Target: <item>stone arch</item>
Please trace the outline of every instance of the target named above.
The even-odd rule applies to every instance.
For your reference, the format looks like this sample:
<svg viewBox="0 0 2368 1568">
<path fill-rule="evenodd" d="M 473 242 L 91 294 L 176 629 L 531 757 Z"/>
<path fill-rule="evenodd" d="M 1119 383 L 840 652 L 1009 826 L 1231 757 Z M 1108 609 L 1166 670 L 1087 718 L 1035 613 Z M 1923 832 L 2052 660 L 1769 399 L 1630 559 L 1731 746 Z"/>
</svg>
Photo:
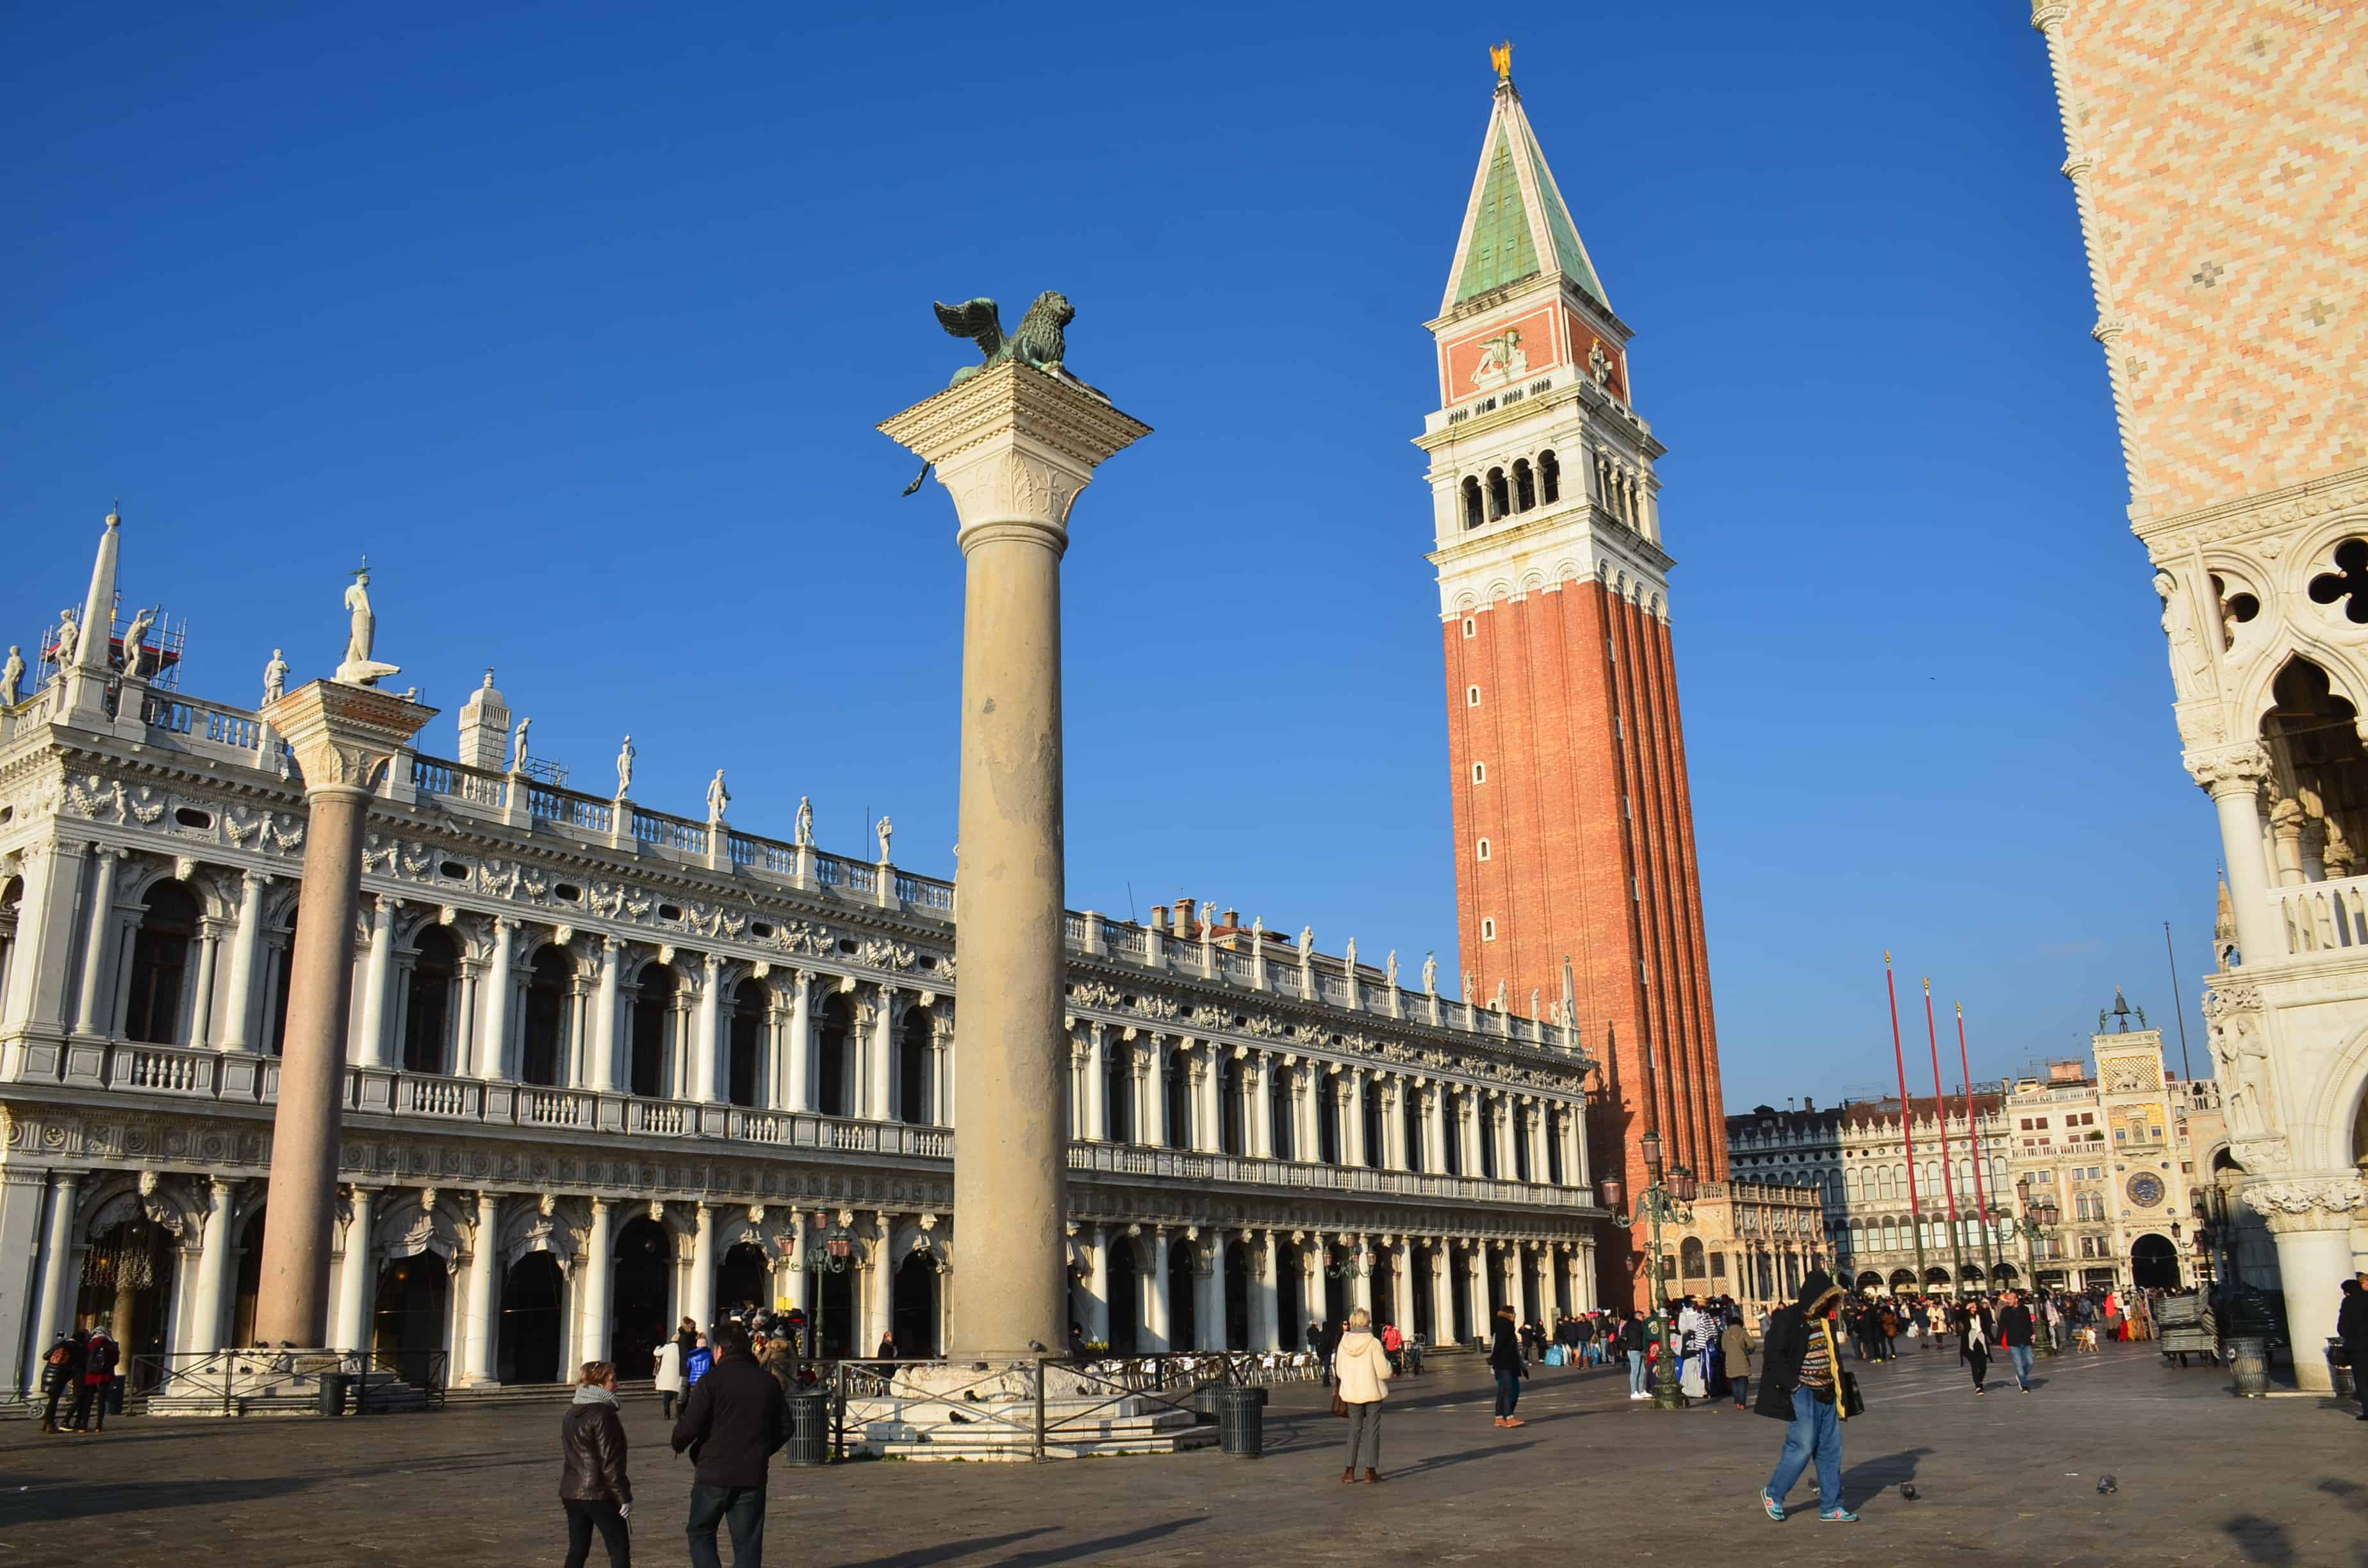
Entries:
<svg viewBox="0 0 2368 1568">
<path fill-rule="evenodd" d="M 1456 596 L 1453 608 L 1460 612 L 1469 612 L 1478 609 L 1480 602 L 1476 596 L 1466 589 Z"/>
<path fill-rule="evenodd" d="M 1458 490 L 1461 523 L 1463 529 L 1470 530 L 1482 527 L 1486 521 L 1485 501 L 1480 479 L 1475 475 L 1466 475 L 1461 481 Z"/>
<path fill-rule="evenodd" d="M 201 1233 L 204 1209 L 178 1179 L 158 1178 L 147 1193 L 140 1190 L 145 1173 L 113 1173 L 88 1187 L 80 1199 L 74 1234 L 79 1244 L 86 1244 L 120 1223 L 142 1219 L 162 1227 L 174 1236 L 177 1245 L 194 1245 Z"/>
<path fill-rule="evenodd" d="M 570 1034 L 573 987 L 580 971 L 580 960 L 571 949 L 546 940 L 536 945 L 524 966 L 529 975 L 520 1025 L 519 1080 L 529 1085 L 548 1086 L 563 1083 L 573 1045 Z"/>
<path fill-rule="evenodd" d="M 1489 583 L 1484 591 L 1486 598 L 1491 604 L 1510 599 L 1515 591 L 1510 580 L 1500 578 Z"/>
<path fill-rule="evenodd" d="M 433 1208 L 428 1207 L 425 1189 L 409 1189 L 388 1208 L 373 1225 L 372 1257 L 388 1260 L 434 1254 L 442 1259 L 448 1270 L 457 1269 L 463 1255 L 472 1250 L 451 1210 L 458 1199 L 440 1195 Z"/>
<path fill-rule="evenodd" d="M 550 1202 L 548 1213 L 542 1205 L 512 1204 L 503 1218 L 498 1231 L 495 1261 L 505 1274 L 524 1256 L 540 1251 L 552 1254 L 563 1275 L 572 1277 L 581 1248 L 588 1217 L 579 1212 L 574 1200 L 561 1199 Z"/>
<path fill-rule="evenodd" d="M 1556 562 L 1551 574 L 1552 580 L 1556 584 L 1578 580 L 1583 574 L 1580 565 L 1575 559 L 1566 558 Z"/>
<path fill-rule="evenodd" d="M 942 1271 L 950 1271 L 953 1266 L 951 1217 L 941 1214 L 936 1216 L 932 1228 L 923 1229 L 917 1216 L 902 1219 L 892 1228 L 889 1253 L 892 1263 L 900 1267 L 906 1257 L 924 1251 Z"/>
</svg>

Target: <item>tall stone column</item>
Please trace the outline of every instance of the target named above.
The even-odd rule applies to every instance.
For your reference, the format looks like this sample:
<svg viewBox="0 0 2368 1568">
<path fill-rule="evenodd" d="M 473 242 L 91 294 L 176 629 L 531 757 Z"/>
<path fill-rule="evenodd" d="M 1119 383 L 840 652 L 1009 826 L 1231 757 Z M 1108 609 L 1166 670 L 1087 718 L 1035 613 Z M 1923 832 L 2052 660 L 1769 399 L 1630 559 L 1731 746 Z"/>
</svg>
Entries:
<svg viewBox="0 0 2368 1568">
<path fill-rule="evenodd" d="M 1169 1238 L 1166 1229 L 1156 1229 L 1151 1238 L 1151 1262 L 1144 1277 L 1148 1289 L 1143 1291 L 1144 1320 L 1143 1324 L 1142 1349 L 1156 1352 L 1171 1348 L 1169 1341 L 1169 1293 L 1171 1288 Z"/>
<path fill-rule="evenodd" d="M 1251 1349 L 1260 1351 L 1274 1351 L 1281 1347 L 1280 1296 L 1275 1242 L 1271 1230 L 1245 1233 L 1250 1271 Z"/>
<path fill-rule="evenodd" d="M 43 1233 L 39 1292 L 28 1348 L 24 1386 L 28 1390 L 40 1387 L 41 1359 L 57 1335 L 69 1327 L 79 1278 L 77 1250 L 74 1232 L 80 1176 L 79 1172 L 61 1171 L 51 1175 L 47 1216 Z"/>
<path fill-rule="evenodd" d="M 713 1248 L 714 1210 L 705 1203 L 696 1206 L 691 1271 L 685 1311 L 703 1334 L 712 1326 L 715 1269 Z"/>
<path fill-rule="evenodd" d="M 2257 964 L 2284 956 L 2284 935 L 2271 916 L 2271 890 L 2260 797 L 2270 768 L 2269 756 L 2260 745 L 2248 742 L 2190 755 L 2186 760 L 2192 778 L 2211 795 L 2220 827 L 2231 906 L 2242 955 Z"/>
<path fill-rule="evenodd" d="M 1430 1255 L 1431 1326 L 1430 1342 L 1435 1345 L 1453 1344 L 1455 1339 L 1452 1267 L 1453 1259 L 1450 1246 L 1442 1238 L 1428 1243 Z"/>
<path fill-rule="evenodd" d="M 108 960 L 111 956 L 114 890 L 119 867 L 128 852 L 120 848 L 93 845 L 96 874 L 85 932 L 81 985 L 74 1027 L 77 1036 L 93 1036 L 111 1028 L 112 1019 L 102 1015 L 102 995 L 112 995 L 107 981 Z"/>
<path fill-rule="evenodd" d="M 200 916 L 199 962 L 193 988 L 188 1042 L 192 1048 L 204 1049 L 212 1043 L 212 1019 L 220 944 L 223 930 L 223 921 L 212 915 Z"/>
<path fill-rule="evenodd" d="M 588 1087 L 598 1092 L 615 1093 L 620 1088 L 617 1046 L 621 944 L 616 937 L 603 937 L 598 939 L 598 987 L 591 1033 L 592 1044 Z"/>
<path fill-rule="evenodd" d="M 595 1196 L 589 1200 L 590 1217 L 586 1250 L 577 1359 L 581 1362 L 608 1359 L 611 1312 L 610 1301 L 614 1265 L 611 1242 L 611 1205 L 609 1199 Z M 563 1376 L 574 1369 L 562 1366 Z"/>
<path fill-rule="evenodd" d="M 349 1059 L 359 1066 L 383 1068 L 390 1064 L 388 1019 L 386 1014 L 393 957 L 392 924 L 399 902 L 390 895 L 381 894 L 376 895 L 365 974 L 364 994 L 357 1028 L 358 1039 Z"/>
<path fill-rule="evenodd" d="M 352 983 L 353 933 L 359 904 L 360 852 L 369 801 L 384 778 L 394 755 L 437 710 L 370 687 L 317 680 L 282 697 L 259 715 L 291 745 L 307 786 L 308 822 L 302 878 L 303 914 L 295 935 L 273 1139 L 256 1332 L 263 1343 L 319 1346 L 326 1337 L 330 1254 L 346 1069 L 344 1045 Z"/>
<path fill-rule="evenodd" d="M 1105 1226 L 1096 1224 L 1081 1227 L 1078 1245 L 1083 1257 L 1085 1277 L 1081 1283 L 1080 1320 L 1083 1335 L 1088 1343 L 1109 1344 L 1111 1335 L 1109 1305 L 1109 1252 L 1112 1242 Z M 1125 1244 L 1122 1239 L 1116 1244 Z"/>
<path fill-rule="evenodd" d="M 213 1176 L 205 1181 L 210 1205 L 204 1216 L 191 1309 L 177 1347 L 186 1352 L 205 1356 L 222 1348 L 222 1312 L 224 1300 L 227 1262 L 232 1244 L 231 1218 L 239 1187 L 237 1181 Z"/>
<path fill-rule="evenodd" d="M 964 1248 L 948 1352 L 958 1358 L 1026 1355 L 1030 1339 L 1053 1346 L 1065 1343 L 1063 1234 L 1068 1113 L 1064 1030 L 1064 912 L 1060 570 L 1072 506 L 1100 463 L 1149 431 L 1074 381 L 1009 361 L 967 379 L 882 425 L 881 429 L 932 463 L 957 507 L 965 574 L 957 950 L 967 1067 L 958 1075 L 955 1225 Z"/>
<path fill-rule="evenodd" d="M 496 1275 L 501 1195 L 491 1191 L 479 1191 L 468 1274 L 467 1316 L 461 1333 L 460 1382 L 464 1386 L 497 1381 L 495 1362 L 498 1331 L 498 1286 Z"/>
<path fill-rule="evenodd" d="M 1276 1153 L 1273 1142 L 1272 1056 L 1265 1052 L 1255 1052 L 1246 1060 L 1250 1089 L 1247 1112 L 1245 1153 L 1252 1157 L 1271 1159 Z"/>
<path fill-rule="evenodd" d="M 1136 1070 L 1133 1077 L 1135 1141 L 1151 1148 L 1163 1147 L 1166 1108 L 1165 1077 L 1165 1047 L 1161 1037 L 1155 1033 L 1144 1036 L 1136 1061 Z"/>
<path fill-rule="evenodd" d="M 350 1352 L 368 1348 L 369 1308 L 374 1272 L 370 1259 L 372 1204 L 378 1190 L 356 1183 L 351 1189 L 351 1216 L 347 1233 L 335 1331 L 328 1347 Z M 266 1264 L 268 1267 L 270 1222 L 266 1220 Z M 263 1309 L 258 1300 L 258 1319 Z"/>
<path fill-rule="evenodd" d="M 1226 1301 L 1227 1294 L 1225 1244 L 1223 1232 L 1212 1231 L 1205 1233 L 1207 1270 L 1200 1276 L 1201 1295 L 1196 1306 L 1197 1348 L 1214 1351 L 1227 1349 Z"/>
<path fill-rule="evenodd" d="M 1107 1079 L 1107 1026 L 1096 1023 L 1087 1025 L 1083 1101 L 1084 1108 L 1082 1136 L 1087 1141 L 1100 1142 L 1106 1140 L 1108 1124 L 1105 1094 Z"/>
<path fill-rule="evenodd" d="M 788 1069 L 787 1110 L 811 1111 L 816 1108 L 813 1096 L 812 977 L 807 971 L 798 971 L 791 973 L 791 1007 L 787 1045 Z"/>
<path fill-rule="evenodd" d="M 519 923 L 513 917 L 497 915 L 493 922 L 493 937 L 483 986 L 483 1023 L 476 1040 L 474 1074 L 486 1082 L 507 1081 L 510 1076 L 509 1043 L 512 1031 L 510 1007 L 513 986 L 512 970 L 515 936 Z"/>
<path fill-rule="evenodd" d="M 721 1008 L 721 974 L 723 960 L 717 954 L 705 958 L 699 1002 L 697 1037 L 692 1063 L 691 1097 L 710 1104 L 723 1098 L 719 1062 L 723 1054 L 723 1030 Z"/>
<path fill-rule="evenodd" d="M 2323 1355 L 2313 1353 L 2334 1334 L 2342 1282 L 2358 1269 L 2351 1247 L 2352 1223 L 2368 1206 L 2368 1195 L 2355 1173 L 2331 1173 L 2322 1176 L 2255 1182 L 2241 1189 L 2241 1199 L 2262 1214 L 2274 1239 L 2293 1346 L 2305 1348 L 2293 1358 L 2297 1383 L 2304 1390 L 2325 1392 L 2331 1389 L 2330 1373 Z"/>
</svg>

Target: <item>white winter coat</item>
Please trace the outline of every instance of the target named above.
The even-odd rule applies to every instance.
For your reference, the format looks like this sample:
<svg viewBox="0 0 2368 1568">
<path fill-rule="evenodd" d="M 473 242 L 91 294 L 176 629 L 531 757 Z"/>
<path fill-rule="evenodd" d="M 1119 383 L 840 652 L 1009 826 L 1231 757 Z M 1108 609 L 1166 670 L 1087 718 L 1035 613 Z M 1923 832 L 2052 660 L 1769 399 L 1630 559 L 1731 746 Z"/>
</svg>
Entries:
<svg viewBox="0 0 2368 1568">
<path fill-rule="evenodd" d="M 685 1389 L 679 1345 L 670 1339 L 658 1347 L 655 1357 L 655 1387 L 659 1392 L 681 1392 Z"/>
</svg>

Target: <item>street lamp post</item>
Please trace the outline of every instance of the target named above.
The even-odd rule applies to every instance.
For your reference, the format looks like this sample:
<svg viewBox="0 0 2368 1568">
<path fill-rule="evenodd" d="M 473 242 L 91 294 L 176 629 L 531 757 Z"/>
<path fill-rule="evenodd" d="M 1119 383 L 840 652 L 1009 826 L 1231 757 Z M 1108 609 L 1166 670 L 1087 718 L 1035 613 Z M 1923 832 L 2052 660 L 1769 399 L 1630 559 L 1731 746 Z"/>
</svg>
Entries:
<svg viewBox="0 0 2368 1568">
<path fill-rule="evenodd" d="M 2037 1244 L 2052 1231 L 2059 1216 L 2059 1208 L 2052 1199 L 2033 1199 L 2031 1181 L 2026 1176 L 2016 1184 L 2023 1212 L 2016 1226 L 2023 1240 L 2035 1299 L 2040 1297 L 2037 1278 Z M 2051 1358 L 2060 1354 L 2048 1327 L 2044 1299 L 2041 1298 L 2033 1313 L 2035 1344 L 2040 1354 Z"/>
<path fill-rule="evenodd" d="M 1664 1224 L 1684 1226 L 1692 1223 L 1691 1202 L 1696 1194 L 1696 1178 L 1683 1165 L 1668 1171 L 1666 1185 L 1663 1178 L 1662 1144 L 1657 1131 L 1648 1131 L 1640 1142 L 1649 1186 L 1637 1198 L 1634 1214 L 1624 1212 L 1622 1185 L 1617 1176 L 1604 1176 L 1598 1185 L 1600 1205 L 1611 1212 L 1613 1224 L 1628 1230 L 1640 1223 L 1649 1224 L 1654 1301 L 1662 1324 L 1660 1366 L 1650 1403 L 1658 1411 L 1688 1408 L 1691 1402 L 1679 1388 L 1671 1337 L 1674 1330 L 1674 1314 L 1668 1312 L 1661 1238 Z"/>
</svg>

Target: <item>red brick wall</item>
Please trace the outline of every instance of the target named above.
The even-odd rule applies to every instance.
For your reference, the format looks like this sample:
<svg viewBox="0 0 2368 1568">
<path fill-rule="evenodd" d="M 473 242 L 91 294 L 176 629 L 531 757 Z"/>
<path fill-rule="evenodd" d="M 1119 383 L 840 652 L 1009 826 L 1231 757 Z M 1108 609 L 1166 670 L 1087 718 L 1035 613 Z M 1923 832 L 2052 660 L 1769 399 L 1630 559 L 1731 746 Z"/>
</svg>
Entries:
<svg viewBox="0 0 2368 1568">
<path fill-rule="evenodd" d="M 1723 1116 L 1692 825 L 1668 627 L 1590 579 L 1493 606 L 1474 615 L 1474 635 L 1463 636 L 1462 617 L 1443 623 L 1463 968 L 1483 1003 L 1505 982 L 1510 1006 L 1526 1013 L 1534 988 L 1543 1007 L 1560 996 L 1567 955 L 1585 1046 L 1605 1064 L 1589 1125 L 1589 1154 L 1596 1175 L 1621 1175 L 1632 1195 L 1644 1180 L 1637 1145 L 1648 1126 L 1658 1126 L 1670 1158 L 1709 1181 L 1726 1176 Z M 1633 1298 L 1627 1260 L 1612 1245 L 1600 1249 L 1604 1300 Z M 1486 781 L 1473 782 L 1473 762 L 1486 763 Z M 1655 1071 L 1647 1074 L 1644 1044 L 1650 1034 Z M 1495 921 L 1496 940 L 1483 940 L 1483 920 Z M 1477 858 L 1481 838 L 1490 841 L 1490 859 Z M 1478 707 L 1466 701 L 1470 686 L 1482 690 Z"/>
</svg>

